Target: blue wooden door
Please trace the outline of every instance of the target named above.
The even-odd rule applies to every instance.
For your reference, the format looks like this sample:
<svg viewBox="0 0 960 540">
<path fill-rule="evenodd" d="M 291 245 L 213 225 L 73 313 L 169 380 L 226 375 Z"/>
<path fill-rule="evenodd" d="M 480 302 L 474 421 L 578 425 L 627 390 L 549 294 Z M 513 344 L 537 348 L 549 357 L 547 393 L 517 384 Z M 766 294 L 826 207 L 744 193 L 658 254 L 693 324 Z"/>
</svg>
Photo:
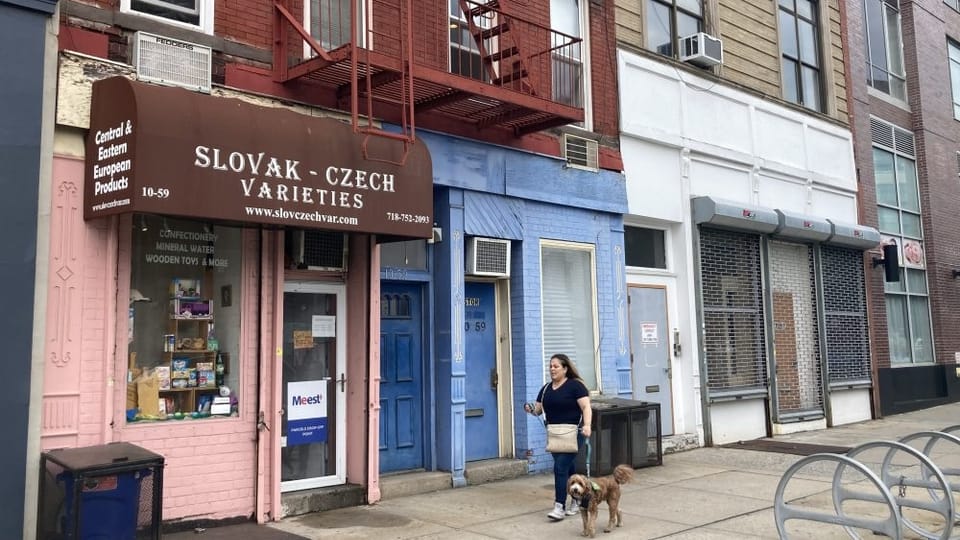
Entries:
<svg viewBox="0 0 960 540">
<path fill-rule="evenodd" d="M 384 282 L 382 286 L 381 297 L 381 325 L 380 442 L 380 471 L 385 472 L 423 468 L 424 463 L 423 450 L 422 317 L 422 294 L 420 285 Z"/>
<path fill-rule="evenodd" d="M 465 448 L 467 461 L 472 461 L 499 457 L 498 403 L 497 397 L 499 380 L 496 358 L 496 329 L 495 284 L 466 282 L 465 287 L 465 327 L 464 338 L 466 373 L 466 429 Z"/>
</svg>

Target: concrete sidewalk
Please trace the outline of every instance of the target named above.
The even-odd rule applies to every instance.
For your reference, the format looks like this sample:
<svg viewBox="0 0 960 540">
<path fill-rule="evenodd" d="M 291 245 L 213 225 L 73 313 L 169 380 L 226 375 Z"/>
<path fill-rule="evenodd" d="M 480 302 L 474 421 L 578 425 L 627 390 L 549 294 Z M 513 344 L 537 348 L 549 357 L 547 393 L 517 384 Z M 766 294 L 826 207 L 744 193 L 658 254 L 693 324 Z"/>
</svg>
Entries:
<svg viewBox="0 0 960 540">
<path fill-rule="evenodd" d="M 552 475 L 536 475 L 505 481 L 385 500 L 373 506 L 353 507 L 290 518 L 263 527 L 249 524 L 166 535 L 166 539 L 218 540 L 222 539 L 279 540 L 338 538 L 357 539 L 506 539 L 579 538 L 582 526 L 579 515 L 554 524 L 545 517 L 552 506 Z M 728 448 L 703 448 L 664 456 L 664 465 L 637 470 L 634 482 L 625 486 L 621 503 L 624 525 L 607 536 L 598 530 L 598 537 L 631 539 L 778 539 L 773 510 L 773 497 L 783 472 L 802 456 Z M 894 440 L 919 431 L 935 431 L 960 423 L 960 403 L 840 427 L 779 437 L 778 441 L 853 447 L 874 440 Z M 828 509 L 832 470 L 806 471 L 791 482 L 791 496 L 803 497 Z M 850 538 L 841 529 L 823 524 L 792 521 L 790 539 Z M 606 524 L 606 505 L 602 506 L 598 525 Z M 960 458 L 960 448 L 947 448 L 953 454 Z"/>
</svg>

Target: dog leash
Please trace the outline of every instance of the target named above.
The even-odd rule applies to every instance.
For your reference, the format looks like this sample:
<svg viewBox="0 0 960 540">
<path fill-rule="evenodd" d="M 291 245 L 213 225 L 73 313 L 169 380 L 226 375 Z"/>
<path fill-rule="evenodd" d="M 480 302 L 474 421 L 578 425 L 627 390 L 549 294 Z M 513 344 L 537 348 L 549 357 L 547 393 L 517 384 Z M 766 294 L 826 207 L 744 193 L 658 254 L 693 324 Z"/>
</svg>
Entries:
<svg viewBox="0 0 960 540">
<path fill-rule="evenodd" d="M 588 436 L 585 440 L 586 446 L 586 472 L 588 473 L 585 475 L 589 478 L 591 475 L 591 451 L 592 449 L 590 439 Z"/>
</svg>

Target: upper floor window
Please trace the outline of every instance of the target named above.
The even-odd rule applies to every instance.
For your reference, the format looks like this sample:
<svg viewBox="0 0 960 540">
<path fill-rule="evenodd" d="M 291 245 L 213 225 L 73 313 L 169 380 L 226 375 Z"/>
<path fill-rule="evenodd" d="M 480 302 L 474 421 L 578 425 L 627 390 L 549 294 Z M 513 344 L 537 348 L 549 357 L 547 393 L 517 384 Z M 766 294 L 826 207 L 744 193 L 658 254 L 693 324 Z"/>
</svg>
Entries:
<svg viewBox="0 0 960 540">
<path fill-rule="evenodd" d="M 818 5 L 814 0 L 779 0 L 779 15 L 782 81 L 784 99 L 818 112 L 823 110 L 821 91 L 821 76 L 819 42 Z"/>
<path fill-rule="evenodd" d="M 679 39 L 703 31 L 703 3 L 699 0 L 646 0 L 646 25 L 645 29 L 647 48 L 665 56 L 678 57 L 677 44 Z"/>
<path fill-rule="evenodd" d="M 484 66 L 477 39 L 473 36 L 467 19 L 461 8 L 459 0 L 448 0 L 449 8 L 450 72 L 471 78 L 488 82 L 491 78 L 488 72 L 488 67 Z M 496 13 L 492 11 L 475 16 L 473 21 L 476 26 L 483 29 L 492 28 L 496 22 Z M 490 38 L 498 42 L 500 38 Z M 494 45 L 499 45 L 495 41 Z"/>
<path fill-rule="evenodd" d="M 953 109 L 954 118 L 960 120 L 960 46 L 950 40 L 948 43 L 948 53 L 952 93 Z"/>
<path fill-rule="evenodd" d="M 876 90 L 886 93 L 899 100 L 906 101 L 906 90 L 899 5 L 899 0 L 865 0 L 866 37 L 867 43 L 867 83 Z"/>
<path fill-rule="evenodd" d="M 190 27 L 209 34 L 213 32 L 213 0 L 121 0 L 121 12 L 136 13 L 159 19 L 176 25 Z"/>
<path fill-rule="evenodd" d="M 584 52 L 583 42 L 564 46 L 572 38 L 582 38 L 583 16 L 581 12 L 584 2 L 580 0 L 551 0 L 550 5 L 551 29 L 563 34 L 554 36 L 554 49 L 552 66 L 553 84 L 553 99 L 558 102 L 577 107 L 584 106 Z"/>
<path fill-rule="evenodd" d="M 944 0 L 946 4 L 956 11 L 960 11 L 960 0 Z"/>
</svg>

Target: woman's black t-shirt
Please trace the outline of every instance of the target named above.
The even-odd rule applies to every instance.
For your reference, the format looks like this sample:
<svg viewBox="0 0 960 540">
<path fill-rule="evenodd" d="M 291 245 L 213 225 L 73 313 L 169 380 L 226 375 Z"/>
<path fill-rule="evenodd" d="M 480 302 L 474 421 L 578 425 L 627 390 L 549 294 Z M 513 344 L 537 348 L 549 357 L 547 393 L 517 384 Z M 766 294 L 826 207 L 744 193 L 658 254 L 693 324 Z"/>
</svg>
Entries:
<svg viewBox="0 0 960 540">
<path fill-rule="evenodd" d="M 589 392 L 581 381 L 574 379 L 567 379 L 560 387 L 554 390 L 551 383 L 547 383 L 538 394 L 537 401 L 541 403 L 546 415 L 547 424 L 581 424 L 582 412 L 578 403 L 577 399 L 589 396 Z"/>
</svg>

